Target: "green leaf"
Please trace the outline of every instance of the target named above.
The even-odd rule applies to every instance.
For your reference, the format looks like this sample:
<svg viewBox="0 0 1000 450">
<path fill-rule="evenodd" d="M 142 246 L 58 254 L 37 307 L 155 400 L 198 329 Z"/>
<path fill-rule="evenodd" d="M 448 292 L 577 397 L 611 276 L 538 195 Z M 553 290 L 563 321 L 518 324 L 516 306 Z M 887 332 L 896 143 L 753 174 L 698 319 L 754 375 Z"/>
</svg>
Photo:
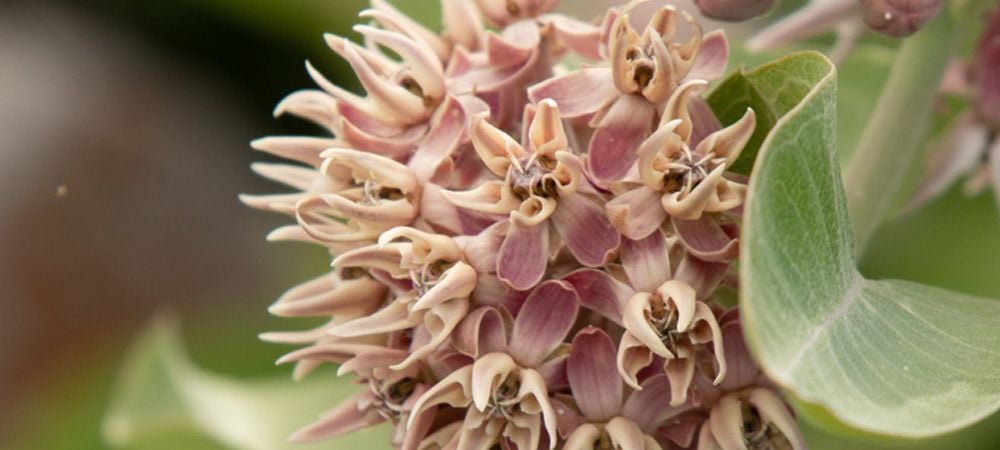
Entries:
<svg viewBox="0 0 1000 450">
<path fill-rule="evenodd" d="M 353 393 L 358 388 L 345 380 L 334 379 L 328 372 L 302 382 L 294 382 L 287 378 L 260 380 L 237 380 L 206 372 L 194 366 L 185 355 L 177 327 L 169 321 L 158 320 L 138 338 L 126 358 L 116 391 L 103 423 L 103 431 L 106 441 L 114 448 L 205 448 L 206 443 L 214 443 L 220 448 L 235 448 L 252 450 L 389 448 L 388 432 L 384 426 L 353 434 L 337 440 L 312 445 L 290 444 L 286 438 L 297 429 L 313 421 L 322 413 Z"/>
<path fill-rule="evenodd" d="M 707 98 L 708 103 L 724 126 L 729 125 L 740 119 L 748 107 L 753 108 L 757 117 L 757 125 L 752 137 L 731 169 L 735 173 L 749 174 L 761 144 L 778 119 L 799 103 L 826 74 L 829 68 L 825 59 L 818 58 L 812 52 L 798 52 L 748 71 L 742 67 L 717 86 Z"/>
<path fill-rule="evenodd" d="M 799 412 L 822 424 L 824 414 L 865 432 L 879 435 L 912 438 L 926 437 L 959 429 L 993 413 L 1000 405 L 1000 302 L 904 281 L 864 279 L 854 261 L 854 244 L 837 160 L 835 140 L 836 106 L 836 74 L 829 62 L 825 76 L 777 122 L 761 148 L 750 185 L 745 212 L 740 273 L 742 312 L 749 342 L 764 371 L 797 398 L 816 407 L 799 408 Z"/>
</svg>

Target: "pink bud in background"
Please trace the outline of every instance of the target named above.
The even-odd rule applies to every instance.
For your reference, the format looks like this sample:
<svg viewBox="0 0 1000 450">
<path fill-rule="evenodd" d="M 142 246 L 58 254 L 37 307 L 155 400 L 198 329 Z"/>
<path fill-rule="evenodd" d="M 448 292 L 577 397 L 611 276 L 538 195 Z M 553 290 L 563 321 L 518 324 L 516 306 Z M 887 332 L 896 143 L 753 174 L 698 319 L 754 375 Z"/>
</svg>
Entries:
<svg viewBox="0 0 1000 450">
<path fill-rule="evenodd" d="M 891 37 L 906 37 L 921 29 L 925 24 L 938 15 L 941 7 L 941 0 L 860 0 L 860 5 L 865 23 L 874 30 Z"/>
<path fill-rule="evenodd" d="M 773 0 L 695 0 L 695 3 L 703 16 L 716 20 L 737 22 L 751 19 L 761 15 L 771 8 L 774 2 Z"/>
<path fill-rule="evenodd" d="M 988 125 L 994 128 L 1000 128 L 1000 7 L 996 7 L 987 17 L 986 24 L 977 44 L 974 67 L 972 73 L 972 82 L 976 93 L 975 104 L 977 112 L 982 120 Z"/>
</svg>

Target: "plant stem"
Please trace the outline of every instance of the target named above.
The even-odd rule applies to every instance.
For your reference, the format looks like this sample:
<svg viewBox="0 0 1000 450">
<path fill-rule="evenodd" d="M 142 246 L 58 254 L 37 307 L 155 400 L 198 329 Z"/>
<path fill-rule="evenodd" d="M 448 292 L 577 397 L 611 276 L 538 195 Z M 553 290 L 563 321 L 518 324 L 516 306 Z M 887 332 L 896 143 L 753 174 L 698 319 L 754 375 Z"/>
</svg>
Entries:
<svg viewBox="0 0 1000 450">
<path fill-rule="evenodd" d="M 955 50 L 978 10 L 977 0 L 954 0 L 943 7 L 939 17 L 902 44 L 887 81 L 857 148 L 844 172 L 844 184 L 856 241 L 855 252 L 860 257 L 877 228 L 889 214 L 907 173 L 913 165 L 922 163 L 921 153 L 934 102 L 937 96 L 937 88 Z"/>
</svg>

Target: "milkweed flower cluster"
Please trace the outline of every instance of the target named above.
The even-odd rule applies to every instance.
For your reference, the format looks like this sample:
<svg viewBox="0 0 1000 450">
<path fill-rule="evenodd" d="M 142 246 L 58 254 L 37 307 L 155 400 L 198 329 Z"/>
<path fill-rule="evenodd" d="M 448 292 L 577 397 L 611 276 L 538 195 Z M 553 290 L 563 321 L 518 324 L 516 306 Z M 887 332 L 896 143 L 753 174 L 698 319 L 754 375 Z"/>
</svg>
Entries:
<svg viewBox="0 0 1000 450">
<path fill-rule="evenodd" d="M 292 436 L 295 441 L 319 441 L 385 422 L 393 424 L 392 445 L 404 449 L 804 449 L 789 408 L 754 364 L 744 344 L 738 311 L 714 304 L 717 289 L 735 285 L 730 265 L 738 256 L 739 223 L 747 179 L 728 171 L 755 129 L 754 111 L 723 128 L 700 95 L 724 71 L 729 50 L 722 32 L 704 33 L 694 17 L 663 5 L 644 20 L 636 14 L 640 1 L 609 10 L 602 20 L 590 23 L 552 13 L 556 0 L 442 0 L 444 31 L 430 31 L 381 0 L 360 14 L 371 23 L 354 27 L 365 44 L 330 35 L 326 40 L 332 50 L 349 63 L 367 94 L 362 97 L 340 88 L 307 66 L 319 88 L 291 93 L 275 111 L 303 117 L 329 130 L 333 137 L 269 137 L 254 142 L 253 147 L 300 163 L 254 165 L 259 174 L 297 189 L 292 193 L 242 197 L 248 205 L 293 216 L 296 223 L 273 231 L 270 239 L 303 241 L 325 246 L 333 256 L 332 271 L 289 290 L 270 309 L 282 317 L 322 317 L 329 321 L 314 330 L 264 334 L 265 340 L 302 345 L 278 362 L 294 363 L 296 378 L 327 362 L 359 381 L 359 392 Z M 589 61 L 574 70 L 561 64 L 567 54 Z"/>
</svg>

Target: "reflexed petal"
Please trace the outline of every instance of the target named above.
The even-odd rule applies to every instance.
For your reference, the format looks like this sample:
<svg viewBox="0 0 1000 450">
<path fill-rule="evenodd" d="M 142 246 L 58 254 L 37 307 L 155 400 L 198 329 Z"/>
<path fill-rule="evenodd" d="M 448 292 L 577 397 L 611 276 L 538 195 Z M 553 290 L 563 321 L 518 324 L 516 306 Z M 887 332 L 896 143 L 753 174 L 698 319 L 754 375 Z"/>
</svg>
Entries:
<svg viewBox="0 0 1000 450">
<path fill-rule="evenodd" d="M 627 300 L 634 294 L 633 290 L 627 285 L 615 279 L 606 272 L 594 269 L 579 269 L 563 277 L 562 280 L 572 285 L 578 296 L 581 306 L 596 312 L 616 323 L 621 324 L 621 313 Z"/>
<path fill-rule="evenodd" d="M 723 263 L 716 263 L 704 261 L 689 254 L 685 254 L 681 260 L 674 274 L 675 279 L 682 281 L 695 289 L 697 298 L 709 298 L 725 277 L 729 270 L 730 266 L 729 262 Z"/>
<path fill-rule="evenodd" d="M 553 99 L 558 105 L 562 117 L 569 119 L 591 115 L 608 102 L 618 96 L 619 92 L 611 81 L 611 69 L 598 67 L 599 68 L 585 68 L 562 75 L 547 79 L 531 87 L 528 91 L 529 99 L 533 102 L 538 103 L 545 99 Z"/>
<path fill-rule="evenodd" d="M 288 113 L 306 119 L 326 128 L 330 128 L 336 119 L 336 100 L 324 92 L 316 90 L 300 90 L 287 95 L 275 108 L 273 115 L 278 117 Z"/>
<path fill-rule="evenodd" d="M 604 205 L 607 215 L 615 229 L 630 239 L 640 240 L 650 235 L 660 227 L 667 216 L 662 207 L 658 207 L 660 200 L 661 194 L 644 185 L 616 197 Z"/>
<path fill-rule="evenodd" d="M 445 161 L 449 161 L 453 153 L 457 148 L 465 131 L 466 117 L 461 103 L 453 96 L 449 95 L 434 115 L 430 131 L 410 158 L 408 165 L 416 177 L 422 180 L 431 180 L 439 170 L 439 166 Z"/>
<path fill-rule="evenodd" d="M 688 114 L 690 115 L 693 125 L 691 137 L 688 143 L 690 147 L 695 147 L 708 136 L 722 129 L 721 124 L 709 105 L 703 98 L 698 97 L 688 99 Z"/>
<path fill-rule="evenodd" d="M 711 262 L 728 262 L 737 258 L 739 251 L 739 241 L 728 235 L 722 227 L 709 215 L 703 215 L 700 219 L 692 221 L 675 218 L 672 221 L 673 227 L 688 252 L 700 259 Z"/>
<path fill-rule="evenodd" d="M 564 16 L 560 14 L 549 14 L 540 17 L 541 23 L 551 24 L 560 42 L 575 53 L 586 59 L 597 60 L 601 59 L 601 27 Z"/>
<path fill-rule="evenodd" d="M 538 51 L 538 45 L 540 38 L 538 26 L 532 21 L 520 21 L 503 28 L 499 35 L 489 31 L 486 36 L 485 51 L 489 65 L 493 68 L 505 68 L 523 65 L 527 61 Z"/>
<path fill-rule="evenodd" d="M 672 277 L 667 244 L 663 234 L 657 231 L 639 240 L 624 239 L 621 246 L 620 255 L 622 265 L 632 286 L 637 290 L 643 292 L 652 292 Z M 652 208 L 657 209 L 662 211 L 662 208 Z"/>
<path fill-rule="evenodd" d="M 325 413 L 319 420 L 296 432 L 288 439 L 293 442 L 300 443 L 314 442 L 339 436 L 384 422 L 385 420 L 376 410 L 358 407 L 362 402 L 366 401 L 366 397 L 373 397 L 371 392 L 362 392 L 347 399 L 335 408 Z"/>
<path fill-rule="evenodd" d="M 452 335 L 452 342 L 457 350 L 474 358 L 489 353 L 507 351 L 507 333 L 509 325 L 501 312 L 493 307 L 480 307 L 466 316 Z"/>
<path fill-rule="evenodd" d="M 525 228 L 513 225 L 509 229 L 508 234 L 500 248 L 497 260 L 497 274 L 499 278 L 514 288 L 520 290 L 526 290 L 537 284 L 542 278 L 547 267 L 549 245 L 548 226 L 547 222 L 533 227 Z"/>
<path fill-rule="evenodd" d="M 578 308 L 578 296 L 569 283 L 551 280 L 537 286 L 525 302 L 515 319 L 510 338 L 510 353 L 523 367 L 535 367 L 542 363 L 565 338 L 576 319 Z"/>
<path fill-rule="evenodd" d="M 619 413 L 622 403 L 622 381 L 616 369 L 616 350 L 610 337 L 602 330 L 591 326 L 580 331 L 573 340 L 572 349 L 567 364 L 567 373 L 570 385 L 578 406 L 589 422 L 605 422 Z"/>
<path fill-rule="evenodd" d="M 689 79 L 697 79 L 712 80 L 723 75 L 727 66 L 729 53 L 728 43 L 724 31 L 720 29 L 705 34 L 693 67 L 686 77 Z"/>
<path fill-rule="evenodd" d="M 622 415 L 635 423 L 642 429 L 648 429 L 661 423 L 669 418 L 676 416 L 686 411 L 691 406 L 685 405 L 678 408 L 667 405 L 664 400 L 670 397 L 671 385 L 666 375 L 659 373 L 643 381 L 640 389 L 633 392 L 626 401 L 622 410 Z"/>
<path fill-rule="evenodd" d="M 754 383 L 760 375 L 760 371 L 752 359 L 744 339 L 741 325 L 737 321 L 727 323 L 720 328 L 724 344 L 726 365 L 728 374 L 719 385 L 722 390 L 731 391 L 742 389 Z"/>
<path fill-rule="evenodd" d="M 610 180 L 619 179 L 635 161 L 637 156 L 636 151 L 642 141 L 650 134 L 655 110 L 644 98 L 633 95 L 623 95 L 614 103 L 597 124 L 589 146 L 589 168 L 594 177 L 600 180 Z"/>
<path fill-rule="evenodd" d="M 552 224 L 560 235 L 565 245 L 581 264 L 591 267 L 597 267 L 605 264 L 620 244 L 620 235 L 611 225 L 601 208 L 580 194 L 558 199 L 558 205 L 552 216 Z"/>
</svg>

